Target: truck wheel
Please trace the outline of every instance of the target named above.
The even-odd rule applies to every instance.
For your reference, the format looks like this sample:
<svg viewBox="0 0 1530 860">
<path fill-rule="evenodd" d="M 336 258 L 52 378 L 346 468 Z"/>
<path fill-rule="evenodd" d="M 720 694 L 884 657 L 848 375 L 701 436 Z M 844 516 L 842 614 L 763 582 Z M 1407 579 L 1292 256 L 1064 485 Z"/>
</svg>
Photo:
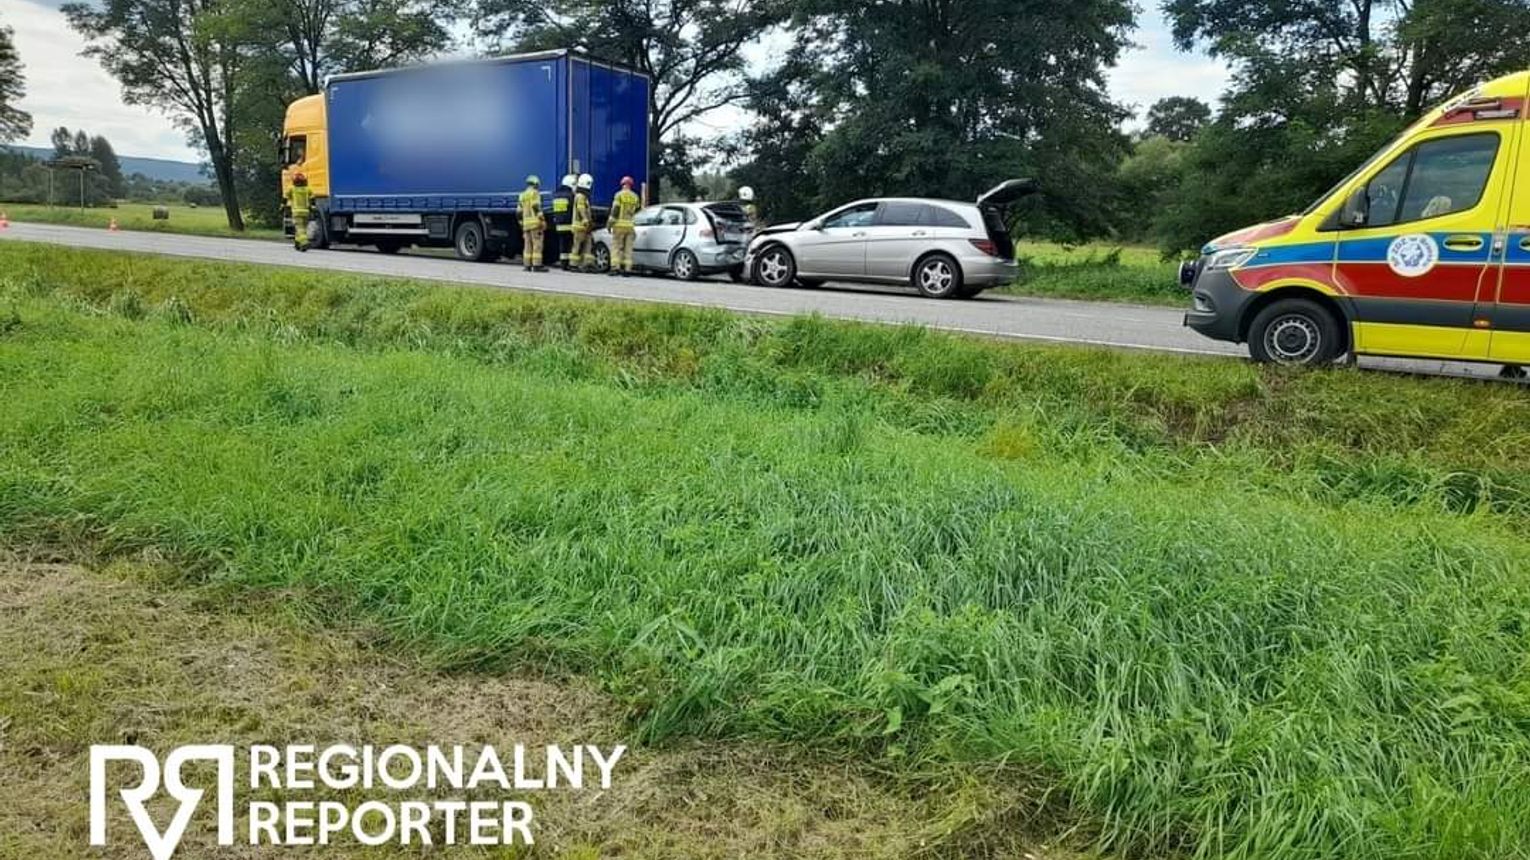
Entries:
<svg viewBox="0 0 1530 860">
<path fill-rule="evenodd" d="M 488 259 L 488 244 L 485 238 L 482 224 L 477 219 L 462 221 L 456 229 L 454 241 L 456 251 L 460 258 L 474 263 Z"/>
<path fill-rule="evenodd" d="M 672 263 L 672 272 L 678 279 L 686 281 L 694 281 L 700 276 L 700 264 L 694 253 L 686 249 L 680 249 L 674 256 Z"/>
<path fill-rule="evenodd" d="M 1343 345 L 1339 323 L 1326 308 L 1308 299 L 1290 298 L 1275 301 L 1260 311 L 1251 324 L 1248 341 L 1251 357 L 1257 362 L 1296 366 L 1312 366 L 1332 363 L 1340 354 Z"/>
</svg>

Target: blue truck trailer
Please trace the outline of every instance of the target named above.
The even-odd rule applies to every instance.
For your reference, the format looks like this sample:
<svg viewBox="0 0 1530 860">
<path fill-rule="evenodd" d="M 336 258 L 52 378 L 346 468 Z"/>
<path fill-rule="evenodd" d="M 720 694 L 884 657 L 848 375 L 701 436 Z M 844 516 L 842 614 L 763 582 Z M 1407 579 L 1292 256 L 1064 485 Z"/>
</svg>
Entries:
<svg viewBox="0 0 1530 860">
<path fill-rule="evenodd" d="M 623 176 L 631 176 L 646 195 L 649 172 L 649 77 L 566 49 L 490 59 L 336 75 L 327 81 L 324 93 L 298 100 L 288 107 L 283 138 L 283 193 L 299 171 L 307 176 L 313 195 L 314 216 L 308 227 L 313 245 L 336 243 L 369 245 L 388 253 L 410 246 L 452 247 L 465 259 L 481 261 L 520 254 L 518 199 L 529 174 L 541 177 L 545 208 L 563 175 L 589 173 L 594 177 L 596 219 L 602 218 Z"/>
</svg>

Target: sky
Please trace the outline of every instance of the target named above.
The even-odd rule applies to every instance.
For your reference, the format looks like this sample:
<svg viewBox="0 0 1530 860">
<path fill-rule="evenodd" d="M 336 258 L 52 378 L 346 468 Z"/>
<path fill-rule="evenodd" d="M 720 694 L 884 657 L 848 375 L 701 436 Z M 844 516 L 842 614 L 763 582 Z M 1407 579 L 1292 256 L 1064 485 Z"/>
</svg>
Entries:
<svg viewBox="0 0 1530 860">
<path fill-rule="evenodd" d="M 58 8 L 66 0 L 5 0 L 0 11 L 0 24 L 14 28 L 16 46 L 26 70 L 27 95 L 19 106 L 33 115 L 34 129 L 26 144 L 48 147 L 51 130 L 61 125 L 106 136 L 119 154 L 196 161 L 201 159 L 187 144 L 185 134 L 161 113 L 122 103 L 120 87 L 94 60 L 83 57 L 84 41 L 70 28 Z M 1202 54 L 1178 52 L 1156 4 L 1145 3 L 1133 41 L 1138 43 L 1107 76 L 1111 96 L 1141 111 L 1160 98 L 1173 95 L 1193 95 L 1213 104 L 1230 77 L 1225 65 Z M 723 130 L 738 118 L 736 114 L 720 113 L 704 118 L 693 131 L 699 134 Z"/>
</svg>

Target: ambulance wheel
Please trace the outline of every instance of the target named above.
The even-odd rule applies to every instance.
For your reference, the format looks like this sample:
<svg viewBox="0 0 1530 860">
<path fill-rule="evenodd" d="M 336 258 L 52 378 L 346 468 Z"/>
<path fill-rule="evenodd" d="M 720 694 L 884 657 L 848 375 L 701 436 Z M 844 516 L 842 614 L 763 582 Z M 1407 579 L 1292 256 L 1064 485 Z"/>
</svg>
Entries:
<svg viewBox="0 0 1530 860">
<path fill-rule="evenodd" d="M 1324 306 L 1307 299 L 1289 298 L 1275 301 L 1260 311 L 1253 321 L 1249 331 L 1248 342 L 1251 356 L 1256 362 L 1295 366 L 1312 366 L 1332 363 L 1343 352 L 1343 340 L 1339 322 Z"/>
<path fill-rule="evenodd" d="M 455 230 L 454 245 L 458 256 L 466 261 L 477 262 L 492 259 L 489 255 L 489 245 L 485 237 L 482 225 L 476 218 L 462 221 Z"/>
</svg>

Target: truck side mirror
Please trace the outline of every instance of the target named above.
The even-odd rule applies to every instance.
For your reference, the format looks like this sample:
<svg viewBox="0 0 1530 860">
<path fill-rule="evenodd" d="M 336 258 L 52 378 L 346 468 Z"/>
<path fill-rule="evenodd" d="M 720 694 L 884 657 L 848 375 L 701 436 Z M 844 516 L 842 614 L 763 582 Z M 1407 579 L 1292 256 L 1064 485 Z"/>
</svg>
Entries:
<svg viewBox="0 0 1530 860">
<path fill-rule="evenodd" d="M 1352 229 L 1365 227 L 1369 221 L 1369 188 L 1361 187 L 1351 194 L 1346 200 L 1341 210 L 1340 225 L 1345 228 Z"/>
</svg>

